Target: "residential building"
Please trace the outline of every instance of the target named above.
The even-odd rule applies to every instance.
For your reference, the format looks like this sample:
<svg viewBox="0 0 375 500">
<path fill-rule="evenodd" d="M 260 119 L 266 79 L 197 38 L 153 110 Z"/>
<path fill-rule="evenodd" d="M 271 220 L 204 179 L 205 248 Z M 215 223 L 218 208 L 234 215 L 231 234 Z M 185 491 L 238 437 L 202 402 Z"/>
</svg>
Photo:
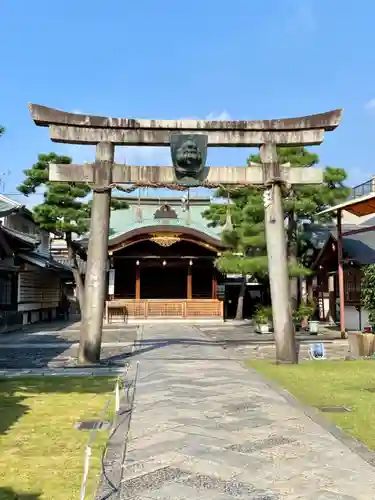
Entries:
<svg viewBox="0 0 375 500">
<path fill-rule="evenodd" d="M 56 318 L 58 308 L 64 284 L 72 280 L 71 270 L 67 265 L 61 264 L 52 258 L 50 250 L 50 236 L 48 232 L 41 229 L 34 220 L 31 212 L 21 204 L 0 194 L 0 308 L 1 314 L 0 331 L 4 330 L 13 325 L 33 323 L 37 321 Z"/>
</svg>

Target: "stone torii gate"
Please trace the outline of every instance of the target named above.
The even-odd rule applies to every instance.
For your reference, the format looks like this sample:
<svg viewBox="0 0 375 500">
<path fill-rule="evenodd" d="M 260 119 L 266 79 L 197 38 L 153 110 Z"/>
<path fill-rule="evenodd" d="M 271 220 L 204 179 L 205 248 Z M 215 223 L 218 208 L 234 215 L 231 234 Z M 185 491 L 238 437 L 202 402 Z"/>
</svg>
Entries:
<svg viewBox="0 0 375 500">
<path fill-rule="evenodd" d="M 66 182 L 86 182 L 93 186 L 93 196 L 85 287 L 85 298 L 79 356 L 79 362 L 99 362 L 105 300 L 111 189 L 122 184 L 130 184 L 136 187 L 150 186 L 154 187 L 201 186 L 205 187 L 259 185 L 265 187 L 265 222 L 269 273 L 277 362 L 282 363 L 296 363 L 297 358 L 289 288 L 286 243 L 282 202 L 282 188 L 295 184 L 320 184 L 322 180 L 322 170 L 317 168 L 294 168 L 278 164 L 277 146 L 305 146 L 322 144 L 324 132 L 333 130 L 340 124 L 342 109 L 304 117 L 256 121 L 153 120 L 103 117 L 68 113 L 43 106 L 30 104 L 31 115 L 36 125 L 49 127 L 51 141 L 62 143 L 96 145 L 96 162 L 91 165 L 50 165 L 49 181 Z M 115 165 L 114 160 L 115 145 L 142 146 L 171 146 L 174 167 Z M 261 164 L 244 167 L 205 167 L 206 147 L 259 147 Z M 177 142 L 180 149 L 174 153 L 173 147 Z M 192 169 L 191 175 L 185 173 Z"/>
</svg>

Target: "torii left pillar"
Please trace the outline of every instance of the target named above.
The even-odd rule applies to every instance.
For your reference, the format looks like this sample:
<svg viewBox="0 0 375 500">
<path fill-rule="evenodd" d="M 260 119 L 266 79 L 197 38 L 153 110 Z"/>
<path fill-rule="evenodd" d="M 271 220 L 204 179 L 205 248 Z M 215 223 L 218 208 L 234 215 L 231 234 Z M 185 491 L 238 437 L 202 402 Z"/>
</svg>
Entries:
<svg viewBox="0 0 375 500">
<path fill-rule="evenodd" d="M 78 358 L 80 364 L 100 362 L 101 341 L 103 324 L 103 311 L 107 290 L 107 282 L 106 278 L 108 263 L 108 245 L 110 212 L 111 190 L 110 185 L 112 181 L 112 167 L 114 160 L 114 144 L 107 142 L 102 142 L 96 145 L 96 160 L 94 165 L 95 179 L 95 186 L 93 192 L 90 226 L 90 235 L 87 254 L 88 258 L 86 267 L 85 286 L 85 297 L 81 329 L 81 339 Z"/>
</svg>

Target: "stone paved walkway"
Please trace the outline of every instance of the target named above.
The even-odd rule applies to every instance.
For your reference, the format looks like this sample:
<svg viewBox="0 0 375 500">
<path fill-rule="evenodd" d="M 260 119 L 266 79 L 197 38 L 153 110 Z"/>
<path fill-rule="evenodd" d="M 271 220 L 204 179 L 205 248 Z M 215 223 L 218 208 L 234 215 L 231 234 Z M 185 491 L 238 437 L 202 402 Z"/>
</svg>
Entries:
<svg viewBox="0 0 375 500">
<path fill-rule="evenodd" d="M 260 377 L 229 358 L 223 348 L 210 342 L 198 328 L 183 325 L 167 326 L 145 326 L 138 353 L 131 359 L 140 361 L 139 371 L 121 491 L 121 499 L 200 500 L 248 499 L 253 500 L 375 500 L 375 476 L 373 467 L 303 413 L 299 407 L 294 406 L 275 390 L 269 387 Z"/>
<path fill-rule="evenodd" d="M 52 323 L 39 326 L 24 332 L 17 332 L 0 335 L 0 374 L 9 370 L 31 370 L 73 368 L 76 364 L 80 333 L 79 324 L 64 325 L 64 323 L 52 322 Z M 104 365 L 109 364 L 113 366 L 123 366 L 127 356 L 130 352 L 136 335 L 136 325 L 109 325 L 103 328 L 101 359 Z"/>
<path fill-rule="evenodd" d="M 276 351 L 273 334 L 256 334 L 249 323 L 239 324 L 239 325 L 234 322 L 223 325 L 199 325 L 199 329 L 208 337 L 214 341 L 223 344 L 231 353 L 231 357 L 246 359 L 265 359 L 274 361 L 276 358 Z M 297 333 L 296 337 L 300 344 L 300 362 L 309 361 L 309 356 L 308 352 L 310 344 L 318 342 L 323 342 L 325 346 L 325 354 L 328 359 L 344 359 L 348 356 L 349 347 L 348 340 L 341 340 L 340 333 L 321 327 L 321 333 L 317 336 L 306 334 Z"/>
</svg>

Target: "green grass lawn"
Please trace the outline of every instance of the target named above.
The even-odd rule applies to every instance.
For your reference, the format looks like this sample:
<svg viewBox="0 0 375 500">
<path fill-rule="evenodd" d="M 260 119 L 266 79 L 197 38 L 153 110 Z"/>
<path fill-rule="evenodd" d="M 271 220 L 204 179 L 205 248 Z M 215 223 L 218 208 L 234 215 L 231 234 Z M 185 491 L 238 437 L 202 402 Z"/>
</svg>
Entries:
<svg viewBox="0 0 375 500">
<path fill-rule="evenodd" d="M 0 379 L 0 500 L 78 500 L 82 477 L 85 446 L 89 438 L 89 432 L 76 430 L 73 425 L 80 420 L 98 419 L 114 388 L 115 379 L 104 377 L 29 377 L 31 378 Z M 99 477 L 101 453 L 108 437 L 108 432 L 102 430 L 96 434 L 87 485 L 88 498 L 92 498 Z"/>
<path fill-rule="evenodd" d="M 348 413 L 324 413 L 324 415 L 346 432 L 360 440 L 375 451 L 375 393 L 369 392 L 365 389 L 375 389 L 375 361 L 319 361 L 293 365 L 276 366 L 266 361 L 248 361 L 248 366 L 254 368 L 267 378 L 277 382 L 302 402 L 314 407 L 323 406 L 343 406 L 351 408 L 354 412 Z"/>
</svg>

